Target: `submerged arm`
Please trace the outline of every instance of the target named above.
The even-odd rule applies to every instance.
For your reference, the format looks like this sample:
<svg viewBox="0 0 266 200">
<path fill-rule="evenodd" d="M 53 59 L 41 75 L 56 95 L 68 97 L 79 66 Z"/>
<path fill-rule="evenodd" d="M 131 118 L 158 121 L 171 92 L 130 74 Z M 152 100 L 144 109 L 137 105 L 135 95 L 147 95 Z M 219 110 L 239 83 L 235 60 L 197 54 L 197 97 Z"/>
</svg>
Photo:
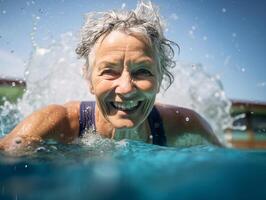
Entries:
<svg viewBox="0 0 266 200">
<path fill-rule="evenodd" d="M 78 136 L 79 124 L 79 102 L 71 102 L 63 106 L 59 105 L 50 105 L 37 111 L 33 113 L 21 122 L 8 134 L 0 140 L 0 149 L 10 151 L 28 146 L 33 144 L 38 143 L 46 139 L 52 139 L 63 143 L 67 143 L 71 141 Z"/>
</svg>

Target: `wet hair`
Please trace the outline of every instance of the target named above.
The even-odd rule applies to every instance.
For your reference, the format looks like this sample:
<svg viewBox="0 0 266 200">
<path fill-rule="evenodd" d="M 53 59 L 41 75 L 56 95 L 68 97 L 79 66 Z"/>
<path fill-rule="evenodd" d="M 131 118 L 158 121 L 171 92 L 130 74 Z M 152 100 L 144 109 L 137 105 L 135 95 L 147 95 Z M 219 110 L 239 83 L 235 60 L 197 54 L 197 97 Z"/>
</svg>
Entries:
<svg viewBox="0 0 266 200">
<path fill-rule="evenodd" d="M 179 51 L 179 46 L 174 42 L 166 39 L 163 33 L 163 27 L 164 25 L 159 15 L 158 8 L 153 5 L 150 1 L 143 1 L 138 2 L 136 9 L 130 11 L 122 9 L 117 11 L 115 10 L 104 12 L 93 12 L 86 14 L 86 19 L 85 23 L 81 29 L 81 33 L 80 34 L 81 38 L 79 43 L 76 49 L 76 53 L 81 57 L 84 57 L 86 60 L 86 64 L 84 70 L 84 77 L 90 80 L 90 65 L 92 64 L 93 56 L 93 48 L 95 44 L 100 37 L 104 35 L 108 35 L 111 31 L 122 31 L 129 34 L 135 34 L 143 36 L 147 39 L 154 51 L 161 74 L 161 80 L 166 80 L 166 86 L 163 88 L 167 89 L 174 81 L 174 77 L 170 70 L 171 68 L 175 67 L 176 63 L 174 59 L 174 51 L 173 46 L 176 46 Z"/>
</svg>

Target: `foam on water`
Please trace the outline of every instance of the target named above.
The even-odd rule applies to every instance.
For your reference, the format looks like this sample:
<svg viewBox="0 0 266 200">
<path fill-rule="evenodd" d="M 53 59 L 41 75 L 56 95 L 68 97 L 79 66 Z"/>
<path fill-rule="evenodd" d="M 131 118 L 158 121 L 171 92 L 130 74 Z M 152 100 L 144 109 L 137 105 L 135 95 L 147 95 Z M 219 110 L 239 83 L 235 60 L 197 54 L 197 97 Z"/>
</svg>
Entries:
<svg viewBox="0 0 266 200">
<path fill-rule="evenodd" d="M 51 44 L 50 47 L 43 48 L 38 46 L 34 42 L 34 47 L 25 72 L 25 80 L 27 84 L 27 90 L 23 96 L 15 106 L 7 102 L 1 108 L 1 120 L 9 118 L 9 124 L 4 123 L 4 127 L 12 127 L 22 118 L 28 115 L 35 110 L 49 104 L 62 104 L 68 101 L 75 100 L 93 100 L 94 98 L 89 92 L 86 81 L 82 77 L 82 68 L 84 61 L 78 59 L 74 50 L 77 43 L 77 36 L 70 32 L 63 34 L 60 40 Z M 193 64 L 179 61 L 176 67 L 173 71 L 175 78 L 175 83 L 166 91 L 162 90 L 156 99 L 161 102 L 191 108 L 200 113 L 211 125 L 221 141 L 224 141 L 223 129 L 231 125 L 232 120 L 229 114 L 231 104 L 226 96 L 221 83 L 219 79 L 206 73 L 200 64 Z M 2 134 L 7 133 L 8 128 L 2 129 Z"/>
</svg>

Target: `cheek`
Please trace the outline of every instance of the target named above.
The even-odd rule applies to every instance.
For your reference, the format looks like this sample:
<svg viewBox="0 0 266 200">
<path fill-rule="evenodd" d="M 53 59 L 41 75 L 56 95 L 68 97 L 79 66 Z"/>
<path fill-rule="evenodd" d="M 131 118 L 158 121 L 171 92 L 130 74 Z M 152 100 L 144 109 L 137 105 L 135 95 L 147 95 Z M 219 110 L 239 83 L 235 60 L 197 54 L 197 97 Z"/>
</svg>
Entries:
<svg viewBox="0 0 266 200">
<path fill-rule="evenodd" d="M 159 86 L 159 82 L 153 79 L 151 80 L 142 80 L 136 81 L 136 84 L 138 88 L 145 92 L 152 92 L 150 93 L 154 92 L 157 93 Z"/>
<path fill-rule="evenodd" d="M 111 92 L 112 91 L 113 83 L 109 81 L 100 79 L 95 78 L 97 79 L 92 79 L 91 90 L 92 94 L 93 94 L 97 97 L 95 98 L 100 98 L 105 96 Z"/>
</svg>

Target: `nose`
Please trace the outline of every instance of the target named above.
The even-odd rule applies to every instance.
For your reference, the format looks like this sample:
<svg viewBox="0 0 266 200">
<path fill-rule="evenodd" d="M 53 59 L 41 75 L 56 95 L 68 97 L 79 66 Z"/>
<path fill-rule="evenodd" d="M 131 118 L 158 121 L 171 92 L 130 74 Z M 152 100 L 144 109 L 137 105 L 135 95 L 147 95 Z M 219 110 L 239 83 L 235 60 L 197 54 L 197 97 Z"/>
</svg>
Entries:
<svg viewBox="0 0 266 200">
<path fill-rule="evenodd" d="M 128 72 L 123 72 L 119 78 L 118 80 L 117 78 L 117 85 L 115 91 L 116 94 L 119 94 L 125 96 L 129 96 L 133 94 L 134 92 L 135 94 L 136 89 L 131 77 L 130 73 Z"/>
</svg>

